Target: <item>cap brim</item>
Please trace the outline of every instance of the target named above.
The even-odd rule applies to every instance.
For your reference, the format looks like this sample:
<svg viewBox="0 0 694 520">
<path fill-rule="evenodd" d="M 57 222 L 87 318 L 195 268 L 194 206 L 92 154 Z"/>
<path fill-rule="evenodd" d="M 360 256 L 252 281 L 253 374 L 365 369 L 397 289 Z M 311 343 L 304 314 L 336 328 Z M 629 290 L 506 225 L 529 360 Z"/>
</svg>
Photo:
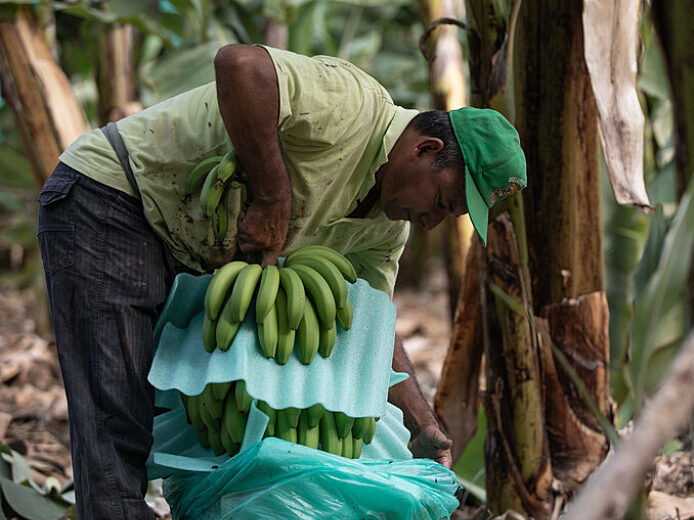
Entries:
<svg viewBox="0 0 694 520">
<path fill-rule="evenodd" d="M 469 171 L 466 165 L 465 170 L 465 185 L 466 201 L 469 215 L 475 229 L 481 238 L 484 245 L 486 246 L 488 219 L 489 209 L 482 196 L 479 192 Z"/>
</svg>

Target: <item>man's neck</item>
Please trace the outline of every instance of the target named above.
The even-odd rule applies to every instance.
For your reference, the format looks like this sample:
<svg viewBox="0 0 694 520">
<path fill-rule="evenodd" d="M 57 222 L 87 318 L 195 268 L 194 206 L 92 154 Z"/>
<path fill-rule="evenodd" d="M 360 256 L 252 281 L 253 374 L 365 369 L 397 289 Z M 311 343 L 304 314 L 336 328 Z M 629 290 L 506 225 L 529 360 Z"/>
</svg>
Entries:
<svg viewBox="0 0 694 520">
<path fill-rule="evenodd" d="M 375 185 L 372 187 L 363 200 L 359 201 L 357 206 L 346 218 L 365 218 L 373 207 L 376 202 L 380 197 L 380 182 L 377 181 Z"/>
</svg>

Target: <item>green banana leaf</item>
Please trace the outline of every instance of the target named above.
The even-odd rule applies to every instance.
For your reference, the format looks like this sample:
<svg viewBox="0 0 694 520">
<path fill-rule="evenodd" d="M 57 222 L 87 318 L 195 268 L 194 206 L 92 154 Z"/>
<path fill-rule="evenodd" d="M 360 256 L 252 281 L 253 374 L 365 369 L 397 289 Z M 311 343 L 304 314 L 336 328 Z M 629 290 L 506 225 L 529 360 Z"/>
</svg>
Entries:
<svg viewBox="0 0 694 520">
<path fill-rule="evenodd" d="M 212 81 L 215 79 L 213 60 L 219 48 L 228 42 L 213 41 L 205 44 L 193 46 L 185 49 L 178 49 L 164 57 L 156 59 L 147 69 L 148 77 L 141 79 L 148 84 L 159 100 L 163 100 Z"/>
<path fill-rule="evenodd" d="M 653 386 L 653 377 L 649 378 L 649 371 L 659 372 L 651 367 L 651 363 L 658 361 L 663 365 L 667 359 L 659 359 L 666 354 L 659 351 L 670 345 L 678 345 L 685 334 L 689 312 L 683 312 L 681 307 L 685 298 L 686 283 L 691 261 L 691 253 L 694 243 L 694 200 L 694 177 L 680 202 L 672 223 L 664 239 L 657 269 L 653 271 L 641 293 L 637 296 L 631 330 L 631 361 L 629 369 L 637 408 Z"/>
<path fill-rule="evenodd" d="M 57 520 L 63 516 L 67 509 L 67 505 L 61 505 L 41 495 L 31 488 L 16 483 L 8 479 L 0 478 L 0 485 L 3 495 L 9 506 L 22 518 L 29 520 Z"/>
<path fill-rule="evenodd" d="M 657 42 L 655 33 L 648 17 L 642 17 L 641 30 L 641 37 L 644 50 L 643 57 L 639 69 L 638 85 L 640 89 L 652 96 L 662 100 L 669 99 L 669 87 L 661 53 Z"/>
</svg>

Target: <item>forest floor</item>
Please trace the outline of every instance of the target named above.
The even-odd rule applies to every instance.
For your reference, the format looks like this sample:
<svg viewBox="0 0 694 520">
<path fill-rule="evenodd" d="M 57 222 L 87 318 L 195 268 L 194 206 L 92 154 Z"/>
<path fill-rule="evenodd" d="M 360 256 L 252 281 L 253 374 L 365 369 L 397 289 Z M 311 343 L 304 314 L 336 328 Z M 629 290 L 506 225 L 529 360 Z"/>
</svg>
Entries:
<svg viewBox="0 0 694 520">
<path fill-rule="evenodd" d="M 29 462 L 35 482 L 42 486 L 50 476 L 64 483 L 72 477 L 66 402 L 52 334 L 38 334 L 35 317 L 41 315 L 40 305 L 30 293 L 0 288 L 0 443 L 9 445 Z M 432 404 L 450 338 L 450 327 L 444 273 L 436 270 L 426 278 L 427 286 L 416 289 L 397 288 L 394 297 L 397 310 L 396 331 L 402 338 L 424 396 Z M 684 519 L 694 518 L 694 470 L 690 453 L 677 452 L 656 459 L 649 498 L 649 520 Z M 170 519 L 168 506 L 161 496 L 161 489 L 155 486 L 148 498 L 159 519 Z M 487 518 L 479 508 L 469 507 L 456 512 L 456 520 Z"/>
</svg>

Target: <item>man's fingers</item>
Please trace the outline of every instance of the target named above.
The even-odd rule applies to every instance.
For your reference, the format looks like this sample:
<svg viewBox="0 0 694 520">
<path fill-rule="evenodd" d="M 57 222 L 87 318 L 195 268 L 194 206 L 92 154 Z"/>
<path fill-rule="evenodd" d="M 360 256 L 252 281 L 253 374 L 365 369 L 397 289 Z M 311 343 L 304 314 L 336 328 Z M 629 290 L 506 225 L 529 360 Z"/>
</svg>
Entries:
<svg viewBox="0 0 694 520">
<path fill-rule="evenodd" d="M 277 262 L 279 254 L 279 249 L 268 250 L 264 251 L 263 257 L 262 264 L 263 269 L 269 265 L 277 265 Z"/>
</svg>

